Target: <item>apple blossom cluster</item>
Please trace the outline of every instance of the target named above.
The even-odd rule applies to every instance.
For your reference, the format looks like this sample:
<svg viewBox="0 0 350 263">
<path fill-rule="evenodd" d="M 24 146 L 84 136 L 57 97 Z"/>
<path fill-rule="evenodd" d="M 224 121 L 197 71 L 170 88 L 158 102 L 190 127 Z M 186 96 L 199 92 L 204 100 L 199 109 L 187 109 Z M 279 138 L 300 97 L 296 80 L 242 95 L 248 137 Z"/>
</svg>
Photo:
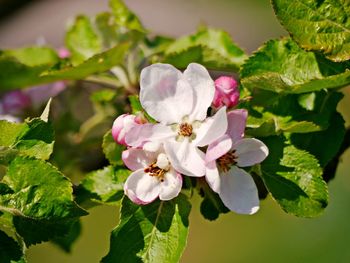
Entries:
<svg viewBox="0 0 350 263">
<path fill-rule="evenodd" d="M 169 200 L 176 197 L 181 192 L 183 176 L 204 177 L 211 189 L 218 194 L 227 208 L 238 213 L 247 214 L 254 214 L 259 208 L 259 202 L 257 188 L 251 176 L 242 168 L 252 166 L 263 161 L 268 156 L 268 148 L 259 140 L 252 138 L 244 138 L 244 134 L 247 117 L 247 111 L 243 109 L 232 109 L 239 103 L 239 92 L 237 83 L 233 78 L 225 76 L 218 78 L 214 83 L 207 70 L 201 65 L 192 62 L 183 73 L 171 65 L 158 63 L 142 69 L 140 83 L 140 101 L 143 108 L 157 123 L 151 123 L 138 116 L 126 114 L 119 116 L 113 124 L 112 133 L 115 141 L 128 147 L 122 154 L 124 164 L 133 171 L 126 181 L 124 187 L 125 194 L 136 204 L 147 204 L 158 198 L 162 200 Z"/>
</svg>

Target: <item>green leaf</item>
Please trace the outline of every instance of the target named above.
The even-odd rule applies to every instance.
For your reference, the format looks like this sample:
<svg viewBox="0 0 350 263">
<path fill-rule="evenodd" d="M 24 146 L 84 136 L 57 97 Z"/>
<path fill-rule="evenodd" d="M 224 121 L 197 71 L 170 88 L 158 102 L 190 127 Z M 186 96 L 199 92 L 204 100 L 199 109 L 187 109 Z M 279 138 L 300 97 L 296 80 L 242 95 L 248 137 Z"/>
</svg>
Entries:
<svg viewBox="0 0 350 263">
<path fill-rule="evenodd" d="M 102 148 L 105 155 L 109 162 L 113 165 L 123 165 L 123 163 L 121 159 L 122 151 L 126 148 L 116 143 L 112 136 L 111 131 L 111 130 L 104 135 L 103 140 Z"/>
<path fill-rule="evenodd" d="M 327 129 L 323 131 L 305 134 L 293 134 L 290 139 L 292 143 L 300 149 L 306 150 L 315 156 L 318 160 L 321 166 L 321 167 L 325 167 L 332 159 L 338 152 L 341 146 L 346 132 L 344 119 L 342 117 L 337 111 L 332 116 L 330 120 L 330 124 Z"/>
<path fill-rule="evenodd" d="M 270 137 L 263 140 L 269 148 L 269 156 L 261 165 L 262 178 L 267 188 L 279 205 L 288 213 L 301 217 L 314 217 L 320 215 L 328 203 L 328 194 L 327 185 L 322 178 L 322 171 L 316 158 L 308 152 L 298 149 L 294 146 L 285 144 L 284 140 L 278 137 Z"/>
<path fill-rule="evenodd" d="M 247 106 L 249 113 L 247 124 L 248 129 L 246 134 L 255 137 L 264 137 L 274 135 L 278 135 L 283 132 L 296 133 L 302 133 L 304 134 L 327 129 L 329 127 L 331 118 L 336 109 L 338 103 L 343 97 L 342 93 L 336 92 L 327 92 L 325 91 L 315 92 L 315 97 L 313 101 L 313 110 L 307 110 L 300 105 L 300 95 L 288 94 L 290 95 L 278 95 L 280 94 L 257 89 L 252 94 L 253 98 Z"/>
<path fill-rule="evenodd" d="M 61 69 L 55 70 L 50 70 L 41 74 L 41 81 L 48 82 L 65 79 L 68 80 L 78 80 L 83 79 L 91 75 L 104 72 L 117 65 L 123 63 L 125 54 L 129 48 L 128 44 L 124 43 L 106 51 L 93 56 L 80 64 L 76 66 L 71 66 L 65 67 Z"/>
<path fill-rule="evenodd" d="M 310 111 L 314 110 L 315 106 L 316 93 L 314 92 L 310 93 L 302 94 L 298 97 L 298 102 L 300 106 L 301 106 L 305 109 Z"/>
<path fill-rule="evenodd" d="M 201 202 L 200 209 L 202 216 L 208 220 L 212 221 L 217 219 L 221 213 L 228 213 L 230 210 L 222 203 L 221 199 L 217 193 L 213 192 L 206 182 L 202 185 L 200 192 L 200 194 L 203 198 L 203 201 Z"/>
<path fill-rule="evenodd" d="M 77 65 L 100 52 L 101 52 L 102 48 L 102 44 L 99 38 L 95 32 L 91 22 L 89 18 L 81 15 L 76 18 L 74 23 L 71 28 L 67 32 L 65 41 L 67 46 L 71 52 L 72 55 L 71 58 L 74 65 Z"/>
<path fill-rule="evenodd" d="M 302 47 L 308 50 L 321 51 L 329 58 L 335 61 L 345 61 L 350 59 L 350 20 L 348 19 L 350 12 L 350 4 L 348 1 L 324 0 L 310 0 L 306 1 L 300 0 L 293 1 L 285 0 L 273 0 L 272 2 L 276 15 L 284 27 L 288 30 L 295 41 Z"/>
<path fill-rule="evenodd" d="M 6 184 L 12 189 L 13 193 L 4 194 L 0 196 L 0 210 L 12 213 L 15 216 L 14 221 L 17 231 L 24 239 L 27 245 L 34 244 L 46 240 L 53 235 L 59 234 L 63 234 L 63 228 L 69 223 L 77 218 L 87 214 L 73 200 L 71 182 L 54 167 L 44 161 L 20 157 L 16 157 L 10 164 L 6 174 L 2 182 Z"/>
<path fill-rule="evenodd" d="M 136 15 L 128 9 L 128 7 L 120 0 L 110 0 L 110 7 L 115 18 L 115 21 L 119 26 L 124 27 L 130 30 L 133 30 L 141 32 L 141 33 L 145 33 L 146 31 L 145 29 Z"/>
<path fill-rule="evenodd" d="M 22 263 L 26 262 L 21 248 L 17 242 L 10 237 L 5 234 L 4 232 L 0 231 L 0 262 L 5 263 L 13 263 L 17 262 L 18 263 Z"/>
<path fill-rule="evenodd" d="M 14 50 L 7 50 L 0 53 L 0 76 L 1 90 L 7 90 L 16 89 L 27 86 L 43 83 L 39 81 L 39 77 L 40 73 L 55 65 L 59 60 L 57 55 L 55 51 L 51 49 L 43 47 L 34 47 L 30 48 L 26 48 Z"/>
<path fill-rule="evenodd" d="M 75 221 L 71 226 L 67 235 L 54 238 L 52 241 L 65 251 L 66 253 L 70 253 L 72 251 L 72 247 L 75 241 L 77 240 L 81 233 L 81 225 L 80 221 Z"/>
<path fill-rule="evenodd" d="M 0 121 L 0 130 L 2 134 L 0 141 L 0 162 L 6 164 L 17 154 L 24 156 L 34 157 L 45 160 L 49 158 L 53 150 L 54 140 L 54 131 L 52 125 L 39 118 L 35 118 L 31 120 L 28 120 L 24 123 L 18 124 L 5 121 Z"/>
<path fill-rule="evenodd" d="M 114 262 L 165 262 L 170 263 L 179 261 L 185 246 L 188 233 L 188 217 L 190 212 L 191 206 L 187 199 L 183 194 L 174 199 L 166 202 L 157 200 L 150 204 L 145 206 L 139 206 L 133 203 L 126 197 L 122 200 L 121 217 L 119 225 L 112 231 L 111 238 L 110 251 L 101 261 L 105 263 Z"/>
<path fill-rule="evenodd" d="M 119 204 L 119 200 L 123 197 L 124 193 L 124 183 L 130 172 L 129 170 L 121 168 L 116 168 L 109 166 L 99 170 L 91 172 L 87 175 L 79 186 L 77 194 L 79 203 L 86 200 L 87 198 L 95 201 L 107 204 Z"/>
<path fill-rule="evenodd" d="M 179 68 L 186 68 L 189 63 L 196 62 L 201 64 L 210 69 L 223 70 L 233 70 L 237 71 L 247 57 L 244 51 L 233 42 L 229 34 L 223 31 L 209 28 L 200 28 L 197 33 L 180 38 L 169 45 L 165 52 L 164 62 L 169 63 Z"/>
<path fill-rule="evenodd" d="M 10 146 L 14 144 L 23 133 L 25 133 L 27 129 L 28 129 L 26 124 L 22 123 L 17 123 L 9 122 L 5 120 L 0 120 L 0 129 L 1 133 L 0 140 L 0 146 Z"/>
<path fill-rule="evenodd" d="M 249 89 L 255 88 L 273 91 L 279 93 L 303 93 L 322 90 L 323 89 L 340 88 L 350 84 L 350 62 L 338 63 L 334 63 L 319 56 L 312 52 L 305 51 L 289 38 L 278 40 L 270 40 L 249 58 L 242 67 L 241 72 L 241 82 L 243 86 Z"/>
</svg>

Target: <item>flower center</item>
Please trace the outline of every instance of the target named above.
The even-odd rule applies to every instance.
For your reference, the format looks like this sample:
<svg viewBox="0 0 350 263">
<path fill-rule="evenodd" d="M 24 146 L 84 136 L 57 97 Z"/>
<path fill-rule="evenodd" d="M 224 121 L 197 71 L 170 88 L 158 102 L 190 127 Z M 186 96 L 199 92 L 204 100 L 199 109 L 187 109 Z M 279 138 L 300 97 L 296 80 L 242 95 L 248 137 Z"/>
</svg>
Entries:
<svg viewBox="0 0 350 263">
<path fill-rule="evenodd" d="M 179 128 L 178 135 L 182 136 L 189 137 L 193 134 L 193 129 L 192 125 L 186 122 L 181 124 L 180 124 Z"/>
<path fill-rule="evenodd" d="M 237 158 L 234 153 L 235 153 L 235 150 L 229 152 L 217 159 L 217 164 L 222 171 L 226 173 L 227 172 L 228 172 L 231 166 L 236 164 L 237 163 L 236 160 Z"/>
<path fill-rule="evenodd" d="M 156 163 L 156 162 L 151 163 L 148 167 L 144 169 L 144 172 L 149 174 L 151 176 L 156 176 L 162 183 L 164 180 L 164 176 L 167 171 L 158 167 Z"/>
</svg>

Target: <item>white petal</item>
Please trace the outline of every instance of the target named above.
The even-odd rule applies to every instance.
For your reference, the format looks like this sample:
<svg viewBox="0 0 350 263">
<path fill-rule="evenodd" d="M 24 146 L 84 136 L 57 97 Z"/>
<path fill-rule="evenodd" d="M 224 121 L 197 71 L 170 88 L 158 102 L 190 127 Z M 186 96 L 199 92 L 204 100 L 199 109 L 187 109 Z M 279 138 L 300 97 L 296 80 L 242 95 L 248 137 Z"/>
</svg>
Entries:
<svg viewBox="0 0 350 263">
<path fill-rule="evenodd" d="M 221 183 L 219 172 L 217 168 L 215 160 L 211 162 L 206 164 L 206 174 L 205 176 L 208 183 L 212 190 L 218 193 L 220 191 L 220 187 Z"/>
<path fill-rule="evenodd" d="M 196 136 L 196 138 L 193 143 L 200 147 L 206 146 L 207 145 L 213 142 L 218 139 L 226 133 L 227 128 L 227 124 L 226 107 L 223 107 L 212 117 L 207 118 L 200 126 L 199 128 L 195 130 Z"/>
<path fill-rule="evenodd" d="M 172 169 L 164 175 L 164 180 L 161 184 L 161 190 L 159 196 L 160 200 L 170 200 L 176 197 L 180 193 L 182 186 L 182 179 L 181 175 Z"/>
<path fill-rule="evenodd" d="M 172 131 L 171 127 L 163 125 L 164 124 L 151 124 L 147 124 L 139 125 L 135 127 L 134 127 L 126 134 L 125 139 L 127 145 L 134 147 L 138 147 L 142 146 L 145 142 L 154 141 L 158 142 L 159 143 L 164 140 L 173 137 L 177 134 L 173 131 Z"/>
<path fill-rule="evenodd" d="M 145 173 L 143 168 L 132 173 L 127 179 L 124 186 L 124 190 L 126 195 L 130 195 L 130 199 L 135 197 L 144 203 L 149 203 L 156 199 L 159 195 L 161 188 L 161 184 L 160 180 L 156 177 Z"/>
<path fill-rule="evenodd" d="M 192 111 L 190 115 L 190 121 L 197 120 L 204 120 L 207 115 L 207 110 L 211 104 L 213 100 L 215 91 L 215 86 L 214 82 L 211 78 L 206 68 L 199 64 L 191 63 L 184 72 L 184 77 L 193 89 L 194 93 L 194 102 Z"/>
<path fill-rule="evenodd" d="M 223 202 L 226 207 L 235 212 L 241 214 L 253 214 L 257 212 L 259 208 L 259 201 L 257 188 L 251 176 L 246 172 L 244 170 L 237 167 L 233 166 L 228 173 L 220 175 L 221 182 L 219 195 Z"/>
<path fill-rule="evenodd" d="M 268 149 L 264 143 L 259 140 L 252 138 L 246 138 L 236 142 L 232 147 L 235 151 L 235 155 L 237 156 L 236 163 L 237 161 L 237 166 L 244 167 L 251 166 L 260 163 L 267 157 L 269 153 Z"/>
<path fill-rule="evenodd" d="M 227 113 L 228 126 L 227 133 L 231 138 L 234 142 L 235 142 L 243 138 L 246 125 L 246 122 L 248 114 L 247 110 L 243 109 L 236 109 L 238 110 L 234 110 Z"/>
<path fill-rule="evenodd" d="M 230 150 L 232 146 L 232 142 L 231 138 L 227 135 L 225 135 L 223 136 L 214 142 L 209 145 L 206 154 L 205 161 L 208 163 L 213 161 L 217 159 L 225 154 Z"/>
<path fill-rule="evenodd" d="M 160 142 L 152 141 L 153 142 L 148 142 L 144 144 L 142 148 L 146 151 L 152 152 L 156 152 L 160 149 L 161 145 L 161 143 Z"/>
<path fill-rule="evenodd" d="M 145 168 L 155 161 L 157 157 L 155 153 L 147 152 L 141 149 L 132 148 L 128 148 L 130 149 L 123 151 L 122 155 L 122 159 L 124 163 L 130 170 L 134 171 Z"/>
<path fill-rule="evenodd" d="M 141 73 L 140 88 L 140 101 L 146 112 L 156 120 L 164 124 L 168 124 L 179 123 L 183 117 L 189 114 L 193 106 L 193 89 L 189 86 L 188 82 L 183 79 L 181 72 L 171 65 L 157 63 L 159 64 L 154 64 L 143 69 Z"/>
<path fill-rule="evenodd" d="M 175 141 L 173 142 L 166 142 L 164 145 L 165 151 L 169 159 L 172 166 L 179 172 L 185 175 L 191 176 L 198 177 L 204 176 L 205 172 L 205 165 L 204 158 L 205 154 L 196 147 L 185 138 L 184 141 L 180 142 Z"/>
</svg>

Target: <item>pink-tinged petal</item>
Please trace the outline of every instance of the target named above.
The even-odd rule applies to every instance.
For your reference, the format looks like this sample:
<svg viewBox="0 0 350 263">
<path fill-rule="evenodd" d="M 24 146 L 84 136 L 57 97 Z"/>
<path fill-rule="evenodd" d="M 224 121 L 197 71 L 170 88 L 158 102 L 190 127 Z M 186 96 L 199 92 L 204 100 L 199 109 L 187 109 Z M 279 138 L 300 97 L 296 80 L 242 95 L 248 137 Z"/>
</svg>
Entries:
<svg viewBox="0 0 350 263">
<path fill-rule="evenodd" d="M 252 177 L 248 173 L 241 169 L 235 166 L 233 166 L 228 173 L 220 175 L 221 183 L 220 188 L 219 195 L 223 202 L 226 207 L 235 212 L 241 214 L 253 214 L 257 212 L 259 208 L 259 201 L 257 188 Z"/>
<path fill-rule="evenodd" d="M 161 184 L 160 180 L 156 177 L 145 173 L 143 168 L 132 173 L 127 179 L 124 185 L 124 191 L 127 196 L 132 200 L 136 198 L 144 204 L 150 203 L 156 199 L 159 195 L 161 188 Z"/>
<path fill-rule="evenodd" d="M 212 117 L 207 118 L 200 126 L 199 128 L 195 130 L 196 134 L 196 138 L 193 142 L 196 146 L 202 147 L 210 144 L 224 135 L 227 129 L 227 122 L 226 107 L 223 107 Z"/>
<path fill-rule="evenodd" d="M 170 64 L 153 64 L 143 69 L 141 73 L 140 88 L 140 101 L 146 112 L 156 120 L 164 124 L 180 123 L 183 117 L 189 114 L 193 106 L 193 98 L 194 96 L 192 88 L 189 86 L 188 82 L 182 79 L 182 73 Z"/>
<path fill-rule="evenodd" d="M 149 203 L 145 202 L 141 201 L 143 200 L 138 199 L 133 191 L 129 190 L 125 190 L 125 195 L 127 195 L 131 201 L 135 203 L 136 204 L 141 205 L 145 205 Z"/>
<path fill-rule="evenodd" d="M 142 123 L 140 123 L 140 119 L 138 118 L 134 115 L 127 114 L 123 114 L 118 117 L 114 122 L 112 128 L 112 135 L 115 141 L 120 144 L 123 145 L 128 146 L 126 143 L 125 138 L 126 134 L 134 127 L 135 127 Z"/>
<path fill-rule="evenodd" d="M 154 141 L 161 142 L 161 141 L 175 137 L 175 133 L 171 128 L 170 126 L 166 126 L 162 124 L 151 124 L 147 124 L 139 125 L 135 127 L 133 127 L 127 134 L 126 132 L 125 138 L 126 144 L 133 147 L 139 147 L 145 143 L 150 141 Z"/>
<path fill-rule="evenodd" d="M 128 148 L 130 149 L 123 151 L 122 155 L 122 159 L 124 163 L 130 170 L 135 171 L 147 167 L 157 159 L 157 154 L 152 152 L 148 152 L 141 149 L 132 148 Z"/>
<path fill-rule="evenodd" d="M 204 120 L 207 115 L 207 110 L 210 106 L 214 97 L 215 89 L 214 81 L 213 81 L 205 67 L 199 64 L 195 63 L 191 63 L 183 73 L 184 77 L 189 84 L 192 88 L 194 92 L 194 102 L 192 110 L 190 116 L 189 114 L 190 121 L 199 120 Z"/>
<path fill-rule="evenodd" d="M 219 172 L 217 168 L 215 160 L 211 162 L 206 164 L 206 175 L 205 173 L 206 180 L 213 191 L 217 192 L 218 193 L 220 191 L 220 187 L 221 183 Z"/>
<path fill-rule="evenodd" d="M 179 172 L 185 175 L 197 177 L 205 176 L 205 160 L 204 162 L 205 154 L 196 147 L 185 138 L 184 141 L 180 142 L 175 141 L 173 142 L 165 142 L 164 145 L 165 151 L 169 159 L 172 166 Z"/>
<path fill-rule="evenodd" d="M 268 156 L 269 152 L 268 148 L 267 147 L 264 143 L 259 140 L 252 138 L 244 138 L 244 139 L 237 141 L 232 147 L 235 151 L 237 166 L 242 167 L 246 167 L 254 165 L 260 163 Z"/>
<path fill-rule="evenodd" d="M 174 198 L 179 195 L 180 192 L 182 187 L 182 179 L 181 175 L 172 169 L 164 175 L 164 180 L 161 184 L 161 190 L 159 196 L 160 200 L 164 200 L 165 201 L 170 200 Z"/>
<path fill-rule="evenodd" d="M 227 113 L 228 126 L 227 133 L 231 138 L 234 142 L 235 142 L 243 138 L 246 125 L 246 121 L 247 119 L 248 113 L 246 110 L 242 109 L 236 109 L 238 110 L 234 110 Z"/>
<path fill-rule="evenodd" d="M 214 142 L 209 145 L 207 150 L 205 159 L 206 163 L 208 163 L 214 161 L 225 154 L 230 150 L 232 146 L 232 142 L 231 138 L 227 135 L 223 135 L 223 136 Z"/>
</svg>

